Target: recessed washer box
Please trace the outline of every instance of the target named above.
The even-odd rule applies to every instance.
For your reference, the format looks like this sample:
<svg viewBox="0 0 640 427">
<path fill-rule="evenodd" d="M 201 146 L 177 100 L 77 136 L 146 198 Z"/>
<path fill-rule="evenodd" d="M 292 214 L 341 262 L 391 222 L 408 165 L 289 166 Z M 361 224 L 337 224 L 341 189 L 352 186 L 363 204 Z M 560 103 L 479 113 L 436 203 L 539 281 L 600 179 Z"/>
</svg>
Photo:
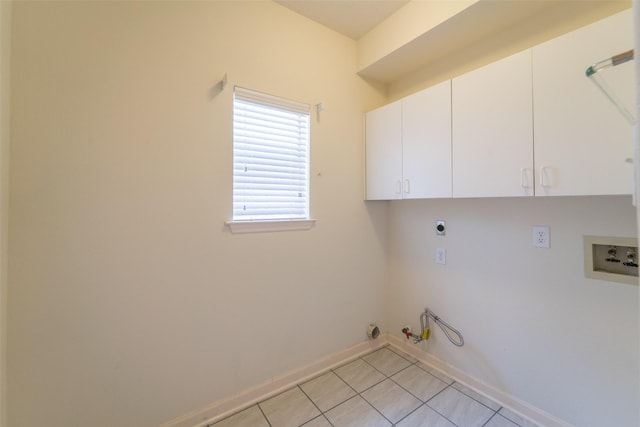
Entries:
<svg viewBox="0 0 640 427">
<path fill-rule="evenodd" d="M 584 261 L 585 277 L 595 279 L 637 285 L 639 284 L 638 271 L 638 239 L 634 238 L 620 237 L 594 236 L 584 236 Z"/>
</svg>

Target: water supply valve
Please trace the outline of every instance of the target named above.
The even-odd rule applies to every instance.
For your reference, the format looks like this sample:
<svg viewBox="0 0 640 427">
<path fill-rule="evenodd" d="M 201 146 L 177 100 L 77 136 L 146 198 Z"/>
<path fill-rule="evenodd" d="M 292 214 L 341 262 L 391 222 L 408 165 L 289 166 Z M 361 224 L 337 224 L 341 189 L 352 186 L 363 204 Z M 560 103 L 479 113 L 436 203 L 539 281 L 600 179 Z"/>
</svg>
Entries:
<svg viewBox="0 0 640 427">
<path fill-rule="evenodd" d="M 627 261 L 622 264 L 629 267 L 638 267 L 637 260 L 637 253 L 636 248 L 631 247 L 627 249 L 626 257 L 627 255 Z"/>
<path fill-rule="evenodd" d="M 402 333 L 405 334 L 406 338 L 409 339 L 413 338 L 413 342 L 416 343 L 420 342 L 423 338 L 420 336 L 412 333 L 409 327 L 406 327 L 402 329 Z"/>
</svg>

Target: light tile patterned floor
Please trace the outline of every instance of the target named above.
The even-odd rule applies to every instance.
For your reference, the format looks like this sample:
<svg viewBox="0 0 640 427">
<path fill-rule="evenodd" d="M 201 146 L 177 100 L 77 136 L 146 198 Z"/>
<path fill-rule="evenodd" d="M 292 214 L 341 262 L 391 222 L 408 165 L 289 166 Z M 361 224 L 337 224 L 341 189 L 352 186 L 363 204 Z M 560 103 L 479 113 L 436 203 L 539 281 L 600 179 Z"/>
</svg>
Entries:
<svg viewBox="0 0 640 427">
<path fill-rule="evenodd" d="M 390 346 L 386 346 L 246 409 L 210 426 L 217 427 L 381 427 L 387 426 L 414 427 L 537 427 L 516 414 L 459 383 Z"/>
</svg>

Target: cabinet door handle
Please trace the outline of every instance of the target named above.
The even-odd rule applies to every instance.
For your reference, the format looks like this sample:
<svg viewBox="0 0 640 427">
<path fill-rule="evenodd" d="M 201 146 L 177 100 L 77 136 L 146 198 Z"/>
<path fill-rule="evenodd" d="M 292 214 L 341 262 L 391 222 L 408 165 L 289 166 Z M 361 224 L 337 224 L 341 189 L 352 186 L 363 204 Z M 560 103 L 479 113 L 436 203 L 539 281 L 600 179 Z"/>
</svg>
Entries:
<svg viewBox="0 0 640 427">
<path fill-rule="evenodd" d="M 410 193 L 410 183 L 409 179 L 405 179 L 404 184 L 404 192 L 408 194 Z"/>
<path fill-rule="evenodd" d="M 529 175 L 530 169 L 528 168 L 521 168 L 521 187 L 524 189 L 531 189 L 532 187 L 530 183 L 529 185 L 528 173 Z"/>
<path fill-rule="evenodd" d="M 402 183 L 400 179 L 396 180 L 396 194 L 401 194 L 402 190 Z"/>
<path fill-rule="evenodd" d="M 547 175 L 550 170 L 550 167 L 545 166 L 541 166 L 540 169 L 540 183 L 541 187 L 546 188 L 550 188 L 551 186 L 549 182 L 551 182 L 550 181 Z"/>
</svg>

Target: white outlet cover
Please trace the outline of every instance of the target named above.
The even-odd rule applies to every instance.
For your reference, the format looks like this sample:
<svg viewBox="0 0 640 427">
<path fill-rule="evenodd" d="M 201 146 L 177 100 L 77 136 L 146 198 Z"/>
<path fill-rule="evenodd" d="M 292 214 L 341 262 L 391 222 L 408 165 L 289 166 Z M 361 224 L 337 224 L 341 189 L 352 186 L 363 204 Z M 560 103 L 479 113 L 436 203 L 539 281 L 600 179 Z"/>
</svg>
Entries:
<svg viewBox="0 0 640 427">
<path fill-rule="evenodd" d="M 532 234 L 532 243 L 534 247 L 545 248 L 550 248 L 550 231 L 548 226 L 534 226 Z"/>
<path fill-rule="evenodd" d="M 446 249 L 442 248 L 437 248 L 436 251 L 436 263 L 439 264 L 446 264 Z"/>
</svg>

